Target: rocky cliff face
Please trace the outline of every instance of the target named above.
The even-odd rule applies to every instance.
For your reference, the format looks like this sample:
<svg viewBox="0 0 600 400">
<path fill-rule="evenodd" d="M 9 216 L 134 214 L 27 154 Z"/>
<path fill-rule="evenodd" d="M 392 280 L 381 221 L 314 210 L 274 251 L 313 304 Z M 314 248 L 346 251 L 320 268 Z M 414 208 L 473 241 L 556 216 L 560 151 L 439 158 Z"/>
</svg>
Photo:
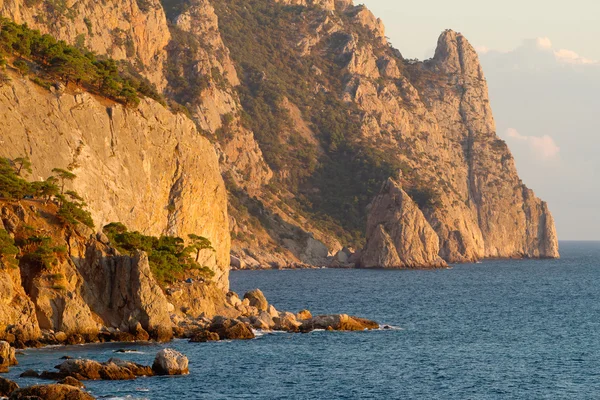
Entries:
<svg viewBox="0 0 600 400">
<path fill-rule="evenodd" d="M 33 161 L 33 180 L 48 178 L 53 168 L 70 168 L 78 176 L 71 186 L 83 196 L 93 215 L 96 227 L 100 228 L 110 222 L 122 222 L 131 229 L 152 235 L 171 235 L 185 237 L 192 233 L 209 238 L 216 252 L 204 251 L 200 260 L 201 264 L 211 267 L 215 273 L 215 280 L 223 290 L 228 288 L 229 255 L 230 242 L 227 211 L 227 197 L 214 149 L 206 139 L 199 135 L 192 121 L 181 115 L 175 115 L 151 100 L 144 100 L 135 111 L 95 97 L 87 93 L 52 93 L 14 75 L 10 84 L 0 88 L 0 113 L 3 123 L 0 129 L 2 144 L 0 155 L 11 158 L 27 156 Z"/>
<path fill-rule="evenodd" d="M 19 23 L 27 23 L 30 27 L 52 35 L 78 47 L 90 49 L 101 55 L 107 55 L 117 60 L 126 60 L 160 90 L 165 89 L 166 81 L 163 66 L 167 58 L 166 49 L 170 36 L 165 14 L 159 0 L 121 0 L 104 3 L 91 0 L 78 1 L 68 0 L 45 1 L 41 0 L 0 0 L 0 14 Z"/>
<path fill-rule="evenodd" d="M 439 257 L 439 238 L 416 204 L 410 197 L 391 177 L 383 186 L 379 194 L 372 203 L 367 224 L 367 244 L 361 255 L 361 265 L 366 268 L 418 268 L 429 267 L 433 268 L 446 266 L 445 262 Z"/>
<path fill-rule="evenodd" d="M 286 83 L 293 86 L 296 73 L 245 55 L 246 47 L 231 35 L 226 35 L 225 42 L 240 65 L 251 65 L 265 71 L 263 81 L 276 80 L 290 103 L 296 103 L 302 112 L 300 117 L 315 134 L 323 153 L 315 146 L 316 157 L 320 163 L 338 165 L 339 147 L 331 147 L 333 133 L 342 136 L 351 129 L 336 133 L 333 124 L 318 124 L 319 114 L 303 96 L 312 97 L 312 104 L 320 96 L 343 100 L 338 109 L 346 107 L 348 120 L 352 120 L 358 135 L 334 138 L 357 153 L 372 152 L 382 161 L 402 172 L 398 182 L 422 212 L 426 224 L 432 227 L 439 239 L 439 255 L 448 262 L 467 262 L 489 257 L 558 257 L 557 237 L 547 205 L 535 196 L 519 179 L 512 156 L 505 143 L 497 137 L 485 79 L 476 52 L 462 35 L 449 30 L 441 34 L 434 59 L 423 62 L 405 61 L 398 51 L 387 45 L 382 24 L 363 6 L 330 2 L 281 1 L 286 5 L 298 6 L 293 10 L 282 7 L 272 14 L 285 21 L 288 31 L 279 30 L 277 26 L 267 27 L 286 44 L 276 58 L 293 60 L 298 69 L 306 68 L 305 92 L 296 86 L 292 89 L 285 88 Z M 304 188 L 290 190 L 310 198 L 319 190 L 319 202 L 323 202 L 323 189 L 309 177 Z M 244 24 L 230 17 L 233 4 L 226 0 L 214 0 L 225 5 L 216 8 L 228 24 Z M 431 247 L 424 245 L 401 251 L 407 257 L 430 254 Z M 379 246 L 389 248 L 388 228 L 378 233 Z M 271 12 L 256 5 L 250 10 L 259 17 Z M 343 227 L 348 225 L 343 217 L 335 220 Z M 283 179 L 278 179 L 284 187 L 292 187 Z M 344 175 L 330 169 L 328 174 L 337 173 L 342 180 Z M 243 84 L 256 85 L 255 81 L 245 80 Z M 341 157 L 354 157 L 347 152 Z M 281 70 L 275 77 L 273 70 Z M 367 233 L 373 228 L 369 222 Z M 349 205 L 360 212 L 361 208 Z"/>
<path fill-rule="evenodd" d="M 208 0 L 191 0 L 182 8 L 175 11 L 171 17 L 172 23 L 170 27 L 174 38 L 168 47 L 169 63 L 169 85 L 167 91 L 168 95 L 187 107 L 200 129 L 209 134 L 214 136 L 222 170 L 232 178 L 239 186 L 244 187 L 250 192 L 254 192 L 270 181 L 273 174 L 265 162 L 261 150 L 255 140 L 253 132 L 244 127 L 240 120 L 242 109 L 235 89 L 240 83 L 235 67 L 230 57 L 229 49 L 224 45 L 219 31 L 218 20 L 213 7 Z"/>
<path fill-rule="evenodd" d="M 90 229 L 81 225 L 74 228 L 63 226 L 56 219 L 56 205 L 51 202 L 45 205 L 43 201 L 22 201 L 18 202 L 1 202 L 1 217 L 4 228 L 25 250 L 33 252 L 21 257 L 16 267 L 9 265 L 4 259 L 0 271 L 0 280 L 7 290 L 3 292 L 3 301 L 0 311 L 3 334 L 12 335 L 11 342 L 15 339 L 22 341 L 35 340 L 51 332 L 55 334 L 61 331 L 64 336 L 79 335 L 96 336 L 103 329 L 110 328 L 133 333 L 139 326 L 156 339 L 167 340 L 173 337 L 168 303 L 165 295 L 152 276 L 146 255 L 142 252 L 132 257 L 117 254 L 114 249 L 96 239 L 96 234 Z M 36 256 L 41 251 L 32 249 L 39 245 L 42 235 L 52 253 L 45 252 L 44 259 Z"/>
<path fill-rule="evenodd" d="M 488 257 L 558 257 L 557 238 L 549 208 L 520 181 L 509 149 L 496 135 L 483 72 L 474 49 L 462 35 L 448 30 L 440 36 L 434 59 L 421 62 L 406 60 L 386 42 L 384 25 L 365 6 L 354 6 L 350 0 L 257 0 L 244 5 L 232 0 L 184 0 L 180 2 L 120 0 L 104 6 L 85 2 L 0 1 L 0 13 L 71 42 L 119 59 L 133 59 L 132 68 L 150 79 L 171 100 L 185 107 L 201 132 L 212 140 L 220 161 L 218 171 L 208 142 L 200 138 L 189 119 L 176 117 L 154 103 L 145 100 L 136 112 L 97 100 L 84 93 L 54 95 L 18 79 L 1 90 L 5 123 L 1 155 L 13 157 L 26 154 L 33 158 L 36 177 L 46 177 L 52 167 L 76 166 L 75 189 L 84 194 L 98 224 L 118 220 L 141 232 L 184 235 L 192 232 L 207 236 L 218 248 L 214 256 L 206 253 L 222 288 L 227 286 L 228 243 L 226 228 L 230 222 L 236 257 L 254 265 L 284 266 L 296 263 L 323 264 L 344 245 L 362 247 L 368 239 L 372 248 L 394 249 L 387 264 L 430 264 L 435 258 L 431 228 L 439 240 L 438 255 L 448 262 L 466 262 Z M 408 248 L 398 244 L 399 226 L 367 227 L 367 207 L 385 180 L 401 171 L 396 183 L 412 202 L 404 201 L 390 215 L 403 215 L 405 205 L 412 204 L 413 221 L 427 233 L 427 240 L 414 240 Z M 217 172 L 226 176 L 233 218 L 226 216 L 223 186 Z M 377 246 L 372 247 L 372 232 L 378 233 Z"/>
</svg>

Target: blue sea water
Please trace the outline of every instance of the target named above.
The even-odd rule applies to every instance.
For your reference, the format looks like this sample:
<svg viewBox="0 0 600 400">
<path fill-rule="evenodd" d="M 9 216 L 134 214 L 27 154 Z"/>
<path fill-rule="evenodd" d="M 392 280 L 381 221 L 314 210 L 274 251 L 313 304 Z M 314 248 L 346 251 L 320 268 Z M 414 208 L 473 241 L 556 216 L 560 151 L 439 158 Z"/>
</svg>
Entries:
<svg viewBox="0 0 600 400">
<path fill-rule="evenodd" d="M 190 360 L 190 375 L 181 377 L 156 377 L 127 382 L 86 382 L 88 390 L 98 398 L 173 399 L 546 399 L 590 399 L 600 397 L 600 243 L 561 242 L 562 260 L 487 261 L 479 264 L 459 265 L 450 270 L 428 271 L 307 270 L 283 271 L 241 271 L 231 273 L 231 288 L 240 294 L 259 286 L 277 309 L 295 311 L 307 308 L 314 313 L 347 313 L 369 318 L 402 329 L 365 332 L 313 332 L 309 334 L 266 333 L 254 340 L 197 344 L 178 341 L 168 344 L 186 354 Z M 113 356 L 149 364 L 162 345 L 107 344 L 28 350 L 19 358 L 20 364 L 5 376 L 14 378 L 25 369 L 51 369 L 64 354 L 103 361 Z M 140 351 L 135 353 L 114 354 L 119 347 Z M 35 379 L 16 379 L 20 385 L 35 384 Z"/>
</svg>

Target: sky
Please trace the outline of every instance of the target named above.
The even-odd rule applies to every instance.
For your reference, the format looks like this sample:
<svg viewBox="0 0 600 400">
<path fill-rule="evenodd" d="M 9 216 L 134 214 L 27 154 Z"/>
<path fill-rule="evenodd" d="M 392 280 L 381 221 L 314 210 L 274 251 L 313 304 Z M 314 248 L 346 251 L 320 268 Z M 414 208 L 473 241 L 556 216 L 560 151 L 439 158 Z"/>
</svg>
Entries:
<svg viewBox="0 0 600 400">
<path fill-rule="evenodd" d="M 364 4 L 383 20 L 391 43 L 407 58 L 425 59 L 432 57 L 439 34 L 449 28 L 462 33 L 478 51 L 490 91 L 490 101 L 495 117 L 498 135 L 507 142 L 515 158 L 519 174 L 527 186 L 535 190 L 537 195 L 548 202 L 556 222 L 559 240 L 600 240 L 600 44 L 600 0 L 545 1 L 531 0 L 505 0 L 492 3 L 479 0 L 467 0 L 415 2 L 401 2 L 390 0 L 364 0 Z"/>
</svg>

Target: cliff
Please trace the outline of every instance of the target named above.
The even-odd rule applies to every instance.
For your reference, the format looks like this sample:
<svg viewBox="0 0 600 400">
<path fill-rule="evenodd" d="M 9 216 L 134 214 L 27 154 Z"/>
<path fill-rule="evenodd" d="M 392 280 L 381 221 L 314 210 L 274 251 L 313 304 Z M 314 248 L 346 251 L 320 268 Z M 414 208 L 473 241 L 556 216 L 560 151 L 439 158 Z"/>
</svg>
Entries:
<svg viewBox="0 0 600 400">
<path fill-rule="evenodd" d="M 311 137 L 295 128 L 302 150 L 292 142 L 271 144 L 278 136 L 286 138 L 289 124 L 284 122 L 273 130 L 271 124 L 257 124 L 254 130 L 276 178 L 271 184 L 278 191 L 264 190 L 262 199 L 267 207 L 289 222 L 315 233 L 333 254 L 340 249 L 339 244 L 361 247 L 365 243 L 358 232 L 366 232 L 368 242 L 372 225 L 367 220 L 367 206 L 376 195 L 382 181 L 399 174 L 398 183 L 417 206 L 439 239 L 439 256 L 448 262 L 471 262 L 485 258 L 558 257 L 557 237 L 549 207 L 519 180 L 512 155 L 504 142 L 498 138 L 489 101 L 486 81 L 475 50 L 461 34 L 449 30 L 441 33 L 434 59 L 418 62 L 404 59 L 398 51 L 388 45 L 381 22 L 363 6 L 354 6 L 347 2 L 254 2 L 244 15 L 231 0 L 214 0 L 223 35 L 237 67 L 243 69 L 242 85 L 247 87 L 242 103 L 255 119 L 267 119 L 250 111 L 257 107 L 274 119 L 308 127 Z M 400 259 L 429 254 L 431 248 L 424 244 L 401 250 Z M 257 31 L 256 21 L 275 20 L 264 25 L 258 39 L 240 39 L 231 27 L 245 38 L 243 27 Z M 268 227 L 269 236 L 283 244 L 275 229 Z M 279 202 L 274 211 L 269 205 L 273 195 Z M 281 202 L 288 204 L 294 211 L 286 211 Z M 282 44 L 274 47 L 273 36 Z M 279 90 L 279 94 L 270 94 L 270 88 Z M 326 216 L 327 224 L 316 221 Z M 387 242 L 381 231 L 379 241 Z M 285 201 L 291 197 L 300 202 Z M 301 110 L 297 116 L 291 109 Z M 310 154 L 307 160 L 299 155 Z"/>
<path fill-rule="evenodd" d="M 391 178 L 382 186 L 380 193 L 374 200 L 371 206 L 367 223 L 367 242 L 361 256 L 361 265 L 366 268 L 433 268 L 446 266 L 445 262 L 439 257 L 439 239 L 412 198 Z"/>
<path fill-rule="evenodd" d="M 27 23 L 30 27 L 52 35 L 82 49 L 89 49 L 101 55 L 106 55 L 116 60 L 123 60 L 128 62 L 160 90 L 166 86 L 164 67 L 167 57 L 165 49 L 171 38 L 164 12 L 159 0 L 121 0 L 102 3 L 91 0 L 78 1 L 68 0 L 45 1 L 41 0 L 0 0 L 0 12 L 2 16 L 9 18 L 18 23 Z"/>
<path fill-rule="evenodd" d="M 143 252 L 132 257 L 118 254 L 115 250 L 96 238 L 96 234 L 90 229 L 81 224 L 71 226 L 60 223 L 57 217 L 57 207 L 52 201 L 45 205 L 43 200 L 30 200 L 17 202 L 2 201 L 0 205 L 2 228 L 12 237 L 20 249 L 20 256 L 16 263 L 7 255 L 0 256 L 0 281 L 8 290 L 3 292 L 3 297 L 10 300 L 1 307 L 0 322 L 2 335 L 11 342 L 17 341 L 24 342 L 43 338 L 48 340 L 60 332 L 63 336 L 55 339 L 64 342 L 68 336 L 84 335 L 86 341 L 91 340 L 107 329 L 118 329 L 125 333 L 139 333 L 141 328 L 157 340 L 169 340 L 172 336 L 171 323 L 167 299 L 151 273 L 148 259 Z"/>
<path fill-rule="evenodd" d="M 215 273 L 215 280 L 225 291 L 228 286 L 230 236 L 229 238 L 226 192 L 214 149 L 208 140 L 199 135 L 193 122 L 182 115 L 175 115 L 154 101 L 146 99 L 134 110 L 81 91 L 60 93 L 48 91 L 11 73 L 11 81 L 0 89 L 0 117 L 3 121 L 0 131 L 1 141 L 0 156 L 11 158 L 26 156 L 33 162 L 33 180 L 45 179 L 52 174 L 52 168 L 70 168 L 78 178 L 67 185 L 82 195 L 92 213 L 96 227 L 100 228 L 111 222 L 122 222 L 130 228 L 151 235 L 171 235 L 187 238 L 188 234 L 200 235 L 209 239 L 216 251 L 204 251 L 200 263 L 211 267 Z"/>
</svg>

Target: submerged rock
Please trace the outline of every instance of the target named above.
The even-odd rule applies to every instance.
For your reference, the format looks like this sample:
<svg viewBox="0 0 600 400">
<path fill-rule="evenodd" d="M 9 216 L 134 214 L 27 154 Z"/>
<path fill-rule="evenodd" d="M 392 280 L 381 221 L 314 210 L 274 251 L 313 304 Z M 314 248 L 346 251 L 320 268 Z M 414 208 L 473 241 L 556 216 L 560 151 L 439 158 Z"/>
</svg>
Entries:
<svg viewBox="0 0 600 400">
<path fill-rule="evenodd" d="M 181 375 L 189 373 L 188 364 L 188 358 L 184 355 L 172 349 L 162 349 L 156 356 L 152 368 L 155 374 L 160 375 Z"/>
<path fill-rule="evenodd" d="M 340 314 L 338 315 L 321 315 L 302 322 L 300 329 L 303 332 L 308 332 L 316 329 L 320 329 L 340 331 L 357 331 L 377 329 L 379 328 L 379 324 L 377 322 L 357 317 L 349 316 L 345 314 Z"/>
</svg>

